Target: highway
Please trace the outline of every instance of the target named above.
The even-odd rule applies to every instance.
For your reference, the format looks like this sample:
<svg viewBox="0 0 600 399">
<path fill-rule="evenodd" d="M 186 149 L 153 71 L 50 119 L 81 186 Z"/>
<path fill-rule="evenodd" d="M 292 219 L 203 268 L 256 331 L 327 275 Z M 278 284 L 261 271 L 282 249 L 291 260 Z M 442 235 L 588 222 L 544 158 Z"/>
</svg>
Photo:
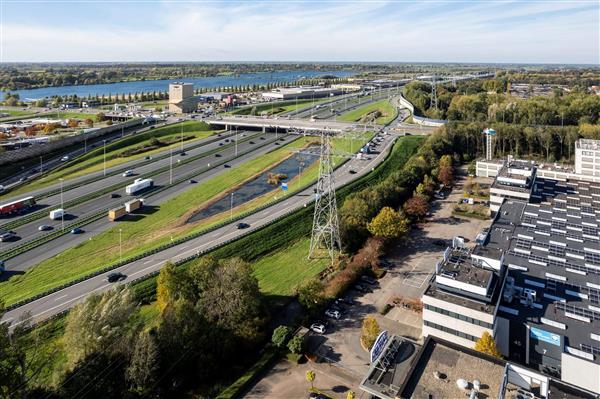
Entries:
<svg viewBox="0 0 600 399">
<path fill-rule="evenodd" d="M 145 198 L 145 206 L 158 206 L 167 200 L 184 192 L 192 186 L 188 180 L 193 178 L 198 184 L 227 170 L 223 165 L 225 163 L 233 167 L 279 147 L 295 137 L 279 135 L 278 140 L 271 134 L 239 132 L 239 141 L 237 151 L 240 156 L 236 158 L 236 151 L 235 146 L 225 142 L 226 138 L 217 142 L 208 144 L 188 153 L 185 157 L 179 155 L 173 157 L 173 183 L 170 187 L 171 173 L 167 170 L 153 177 L 155 184 L 155 190 L 165 187 L 164 191 L 140 193 L 137 197 Z M 113 208 L 137 196 L 127 196 L 123 189 L 112 191 L 121 197 L 112 199 L 109 195 L 104 195 L 67 209 L 68 216 L 65 225 L 66 234 L 47 242 L 21 254 L 5 260 L 7 273 L 24 271 L 40 262 L 65 250 L 83 241 L 93 239 L 92 237 L 116 224 L 108 220 L 105 213 L 98 219 L 89 224 L 82 227 L 84 234 L 72 235 L 68 233 L 71 229 L 70 224 L 91 215 L 97 214 L 99 210 Z M 4 244 L 4 250 L 8 250 L 32 239 L 50 233 L 38 231 L 38 227 L 41 223 L 53 226 L 57 231 L 61 229 L 61 220 L 54 221 L 44 218 L 13 229 L 27 239 Z M 189 163 L 178 166 L 178 161 L 188 159 L 197 154 L 199 158 Z M 177 180 L 182 180 L 177 185 Z M 215 155 L 214 151 L 221 156 Z"/>
<path fill-rule="evenodd" d="M 130 263 L 113 270 L 128 275 L 127 279 L 122 283 L 126 284 L 158 271 L 166 260 L 176 261 L 203 253 L 221 244 L 240 237 L 269 224 L 281 217 L 299 208 L 307 205 L 314 200 L 313 186 L 282 201 L 243 219 L 251 228 L 239 231 L 236 227 L 238 220 L 218 229 L 160 252 Z M 13 327 L 21 322 L 24 315 L 28 315 L 34 323 L 41 321 L 67 310 L 91 293 L 102 292 L 115 285 L 107 283 L 107 272 L 41 298 L 14 309 L 5 314 L 2 321 L 11 323 Z M 363 159 L 352 159 L 334 172 L 337 188 L 371 171 L 384 160 L 396 136 L 387 133 L 379 146 L 378 153 Z M 356 171 L 356 175 L 349 173 L 350 169 Z"/>
</svg>

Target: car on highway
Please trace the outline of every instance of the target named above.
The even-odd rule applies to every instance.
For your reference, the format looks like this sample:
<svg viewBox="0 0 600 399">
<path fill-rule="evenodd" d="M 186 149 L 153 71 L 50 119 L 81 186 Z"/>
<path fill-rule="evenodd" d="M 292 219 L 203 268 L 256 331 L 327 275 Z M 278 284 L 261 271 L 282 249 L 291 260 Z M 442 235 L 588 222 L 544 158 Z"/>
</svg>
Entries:
<svg viewBox="0 0 600 399">
<path fill-rule="evenodd" d="M 223 164 L 224 168 L 228 168 L 232 167 L 228 164 L 224 164 L 224 166 Z"/>
<path fill-rule="evenodd" d="M 321 334 L 325 334 L 326 330 L 326 328 L 324 324 L 318 323 L 314 323 L 310 326 L 310 330 L 311 330 L 314 332 Z"/>
<path fill-rule="evenodd" d="M 265 138 L 264 137 L 260 137 L 260 140 L 265 140 Z"/>
<path fill-rule="evenodd" d="M 0 242 L 5 242 L 10 241 L 17 238 L 17 237 L 16 233 L 12 231 L 10 231 L 6 232 L 0 233 Z"/>
<path fill-rule="evenodd" d="M 222 157 L 222 154 L 218 153 L 217 154 L 216 152 L 215 157 Z"/>
<path fill-rule="evenodd" d="M 349 172 L 351 174 L 355 174 L 358 173 L 354 170 L 350 169 Z"/>
<path fill-rule="evenodd" d="M 151 156 L 147 156 L 146 155 L 145 160 L 150 160 L 153 158 Z"/>
<path fill-rule="evenodd" d="M 341 318 L 341 314 L 340 311 L 331 309 L 327 309 L 324 314 L 328 317 L 335 319 L 339 319 Z"/>
<path fill-rule="evenodd" d="M 6 188 L 2 185 L 0 185 L 0 192 L 3 192 L 5 189 Z"/>
<path fill-rule="evenodd" d="M 127 276 L 125 274 L 118 272 L 114 272 L 109 274 L 108 273 L 107 280 L 108 282 L 112 283 L 124 280 Z"/>
<path fill-rule="evenodd" d="M 223 143 L 219 143 L 219 146 L 223 146 L 224 144 Z"/>
<path fill-rule="evenodd" d="M 61 162 L 65 162 L 70 160 L 70 157 L 68 156 L 64 156 L 61 158 Z"/>
<path fill-rule="evenodd" d="M 121 175 L 124 177 L 129 177 L 134 175 L 132 174 L 134 174 L 132 170 L 127 170 Z"/>
<path fill-rule="evenodd" d="M 276 142 L 273 144 L 278 145 L 279 145 L 279 142 Z"/>
<path fill-rule="evenodd" d="M 180 156 L 185 156 L 188 154 L 184 151 L 180 153 Z"/>
<path fill-rule="evenodd" d="M 81 228 L 75 228 L 70 231 L 71 234 L 80 234 L 84 232 Z"/>
<path fill-rule="evenodd" d="M 109 198 L 113 199 L 115 198 L 119 198 L 122 196 L 119 194 L 115 193 L 111 193 L 109 196 Z"/>
<path fill-rule="evenodd" d="M 238 223 L 236 227 L 238 229 L 245 229 L 250 227 L 251 226 L 247 223 L 241 222 L 242 223 Z"/>
<path fill-rule="evenodd" d="M 23 176 L 25 177 L 21 177 L 19 180 L 19 182 L 25 182 L 27 179 L 27 177 Z"/>
<path fill-rule="evenodd" d="M 249 141 L 249 144 L 253 144 L 252 145 L 256 143 L 253 141 Z"/>
<path fill-rule="evenodd" d="M 190 184 L 194 184 L 198 182 L 197 181 L 193 179 L 190 179 L 189 182 Z"/>
<path fill-rule="evenodd" d="M 53 227 L 49 225 L 40 225 L 38 228 L 39 231 L 48 231 L 53 229 Z"/>
</svg>

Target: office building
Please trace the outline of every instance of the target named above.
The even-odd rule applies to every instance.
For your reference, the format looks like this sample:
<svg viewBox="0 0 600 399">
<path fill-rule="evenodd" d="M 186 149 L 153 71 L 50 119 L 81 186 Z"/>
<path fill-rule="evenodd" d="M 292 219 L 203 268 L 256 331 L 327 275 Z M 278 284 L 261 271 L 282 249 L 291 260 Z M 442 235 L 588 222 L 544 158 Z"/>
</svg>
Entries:
<svg viewBox="0 0 600 399">
<path fill-rule="evenodd" d="M 193 84 L 189 83 L 176 82 L 169 85 L 169 111 L 175 113 L 189 113 L 197 111 L 199 101 L 198 97 L 194 96 L 194 91 Z"/>
<path fill-rule="evenodd" d="M 588 176 L 600 176 L 600 140 L 580 139 L 575 143 L 575 173 Z"/>
</svg>

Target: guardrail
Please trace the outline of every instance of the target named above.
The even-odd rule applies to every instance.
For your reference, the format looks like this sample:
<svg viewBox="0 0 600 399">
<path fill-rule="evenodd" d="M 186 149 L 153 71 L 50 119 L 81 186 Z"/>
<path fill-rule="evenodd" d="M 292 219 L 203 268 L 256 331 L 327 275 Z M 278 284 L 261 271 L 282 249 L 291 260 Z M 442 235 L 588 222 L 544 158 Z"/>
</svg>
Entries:
<svg viewBox="0 0 600 399">
<path fill-rule="evenodd" d="M 417 124 L 425 126 L 438 127 L 443 126 L 449 122 L 446 120 L 441 120 L 428 118 L 415 115 L 414 108 L 413 104 L 411 103 L 405 98 L 400 94 L 399 97 L 399 103 L 406 108 L 410 110 L 412 117 L 413 121 Z"/>
<path fill-rule="evenodd" d="M 64 230 L 52 232 L 12 248 L 0 254 L 0 259 L 5 260 L 15 257 L 36 247 L 68 233 L 74 228 L 86 225 L 102 218 L 113 207 L 106 207 L 82 219 L 77 221 L 66 226 Z M 174 180 L 173 184 L 158 187 L 156 186 L 150 190 L 144 192 L 146 198 L 153 196 L 187 180 L 202 174 L 211 169 L 232 161 L 241 157 L 255 150 L 257 148 L 250 148 L 245 151 L 239 153 L 234 157 L 215 162 L 212 167 L 207 166 L 193 172 L 180 177 Z M 264 146 L 279 141 L 279 139 L 264 142 Z M 107 192 L 114 191 L 110 187 Z M 255 136 L 250 136 L 247 140 L 251 139 Z M 229 148 L 225 146 L 220 149 Z M 44 213 L 47 214 L 47 209 Z M 268 152 L 276 150 L 274 149 Z"/>
<path fill-rule="evenodd" d="M 170 248 L 199 237 L 259 212 L 285 200 L 290 197 L 284 196 L 266 203 L 254 209 L 244 212 L 233 217 L 206 228 L 141 253 L 120 261 L 59 286 L 29 298 L 5 307 L 6 311 L 12 310 L 61 290 L 102 274 Z M 210 248 L 203 250 L 198 250 L 196 254 L 179 260 L 173 263 L 176 265 L 182 264 L 246 236 L 267 226 L 267 225 L 256 228 L 252 228 L 245 231 L 240 234 Z M 282 219 L 297 211 L 296 207 L 273 219 L 271 224 L 277 222 Z M 157 272 L 150 273 L 130 281 L 129 284 L 151 277 L 159 273 Z M 295 192 L 301 192 L 311 187 L 314 183 L 310 182 L 300 188 Z M 335 170 L 339 168 L 349 160 L 344 158 L 340 163 L 335 166 Z M 357 178 L 362 178 L 372 172 L 372 170 L 365 170 L 364 174 L 359 174 Z M 386 155 L 386 160 L 390 152 Z"/>
</svg>

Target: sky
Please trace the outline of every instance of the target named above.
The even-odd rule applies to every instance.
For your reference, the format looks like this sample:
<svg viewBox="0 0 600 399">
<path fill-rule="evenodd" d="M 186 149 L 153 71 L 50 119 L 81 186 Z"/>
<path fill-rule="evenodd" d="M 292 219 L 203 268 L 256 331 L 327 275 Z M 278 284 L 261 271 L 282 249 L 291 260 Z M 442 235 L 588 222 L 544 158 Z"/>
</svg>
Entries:
<svg viewBox="0 0 600 399">
<path fill-rule="evenodd" d="M 365 0 L 300 1 L 296 0 L 236 1 L 221 0 L 0 0 L 0 62 L 65 62 L 240 61 L 297 61 L 442 62 L 600 64 L 600 0 L 517 0 L 513 1 Z"/>
</svg>

